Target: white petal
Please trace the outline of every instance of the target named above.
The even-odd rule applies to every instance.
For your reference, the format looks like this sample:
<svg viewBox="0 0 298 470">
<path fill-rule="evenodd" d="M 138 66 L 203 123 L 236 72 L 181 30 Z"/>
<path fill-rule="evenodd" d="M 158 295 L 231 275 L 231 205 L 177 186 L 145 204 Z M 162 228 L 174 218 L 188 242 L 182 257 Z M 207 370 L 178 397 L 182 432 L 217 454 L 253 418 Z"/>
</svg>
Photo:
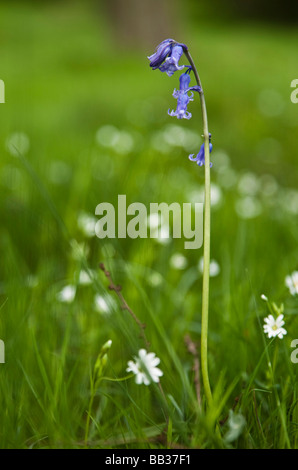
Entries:
<svg viewBox="0 0 298 470">
<path fill-rule="evenodd" d="M 150 383 L 150 381 L 148 377 L 146 377 L 148 376 L 144 374 L 143 377 L 143 381 L 145 385 L 149 385 Z"/>
<path fill-rule="evenodd" d="M 134 374 L 138 374 L 139 372 L 139 370 L 137 364 L 132 361 L 128 361 L 128 366 L 126 370 L 128 372 L 133 372 Z"/>
<path fill-rule="evenodd" d="M 147 353 L 145 349 L 140 349 L 138 353 L 139 357 L 142 359 L 144 359 L 146 357 Z"/>
<path fill-rule="evenodd" d="M 144 377 L 142 373 L 138 373 L 136 376 L 135 380 L 136 384 L 142 384 L 143 382 Z"/>
<path fill-rule="evenodd" d="M 287 333 L 287 331 L 283 328 L 282 327 L 279 331 L 278 336 L 281 340 L 282 339 L 284 335 L 288 334 Z"/>
<path fill-rule="evenodd" d="M 275 320 L 273 316 L 273 315 L 270 314 L 267 318 L 268 318 L 268 322 L 267 323 L 272 326 L 276 325 L 275 324 Z"/>
<path fill-rule="evenodd" d="M 70 303 L 74 300 L 76 292 L 76 287 L 71 285 L 66 285 L 57 295 L 57 299 L 62 302 Z"/>
<path fill-rule="evenodd" d="M 163 372 L 158 368 L 155 368 L 154 371 L 154 375 L 159 376 L 157 377 L 163 376 Z"/>
<path fill-rule="evenodd" d="M 158 357 L 154 357 L 156 358 L 153 358 L 151 362 L 151 366 L 153 367 L 157 366 L 160 362 L 160 359 Z"/>
</svg>

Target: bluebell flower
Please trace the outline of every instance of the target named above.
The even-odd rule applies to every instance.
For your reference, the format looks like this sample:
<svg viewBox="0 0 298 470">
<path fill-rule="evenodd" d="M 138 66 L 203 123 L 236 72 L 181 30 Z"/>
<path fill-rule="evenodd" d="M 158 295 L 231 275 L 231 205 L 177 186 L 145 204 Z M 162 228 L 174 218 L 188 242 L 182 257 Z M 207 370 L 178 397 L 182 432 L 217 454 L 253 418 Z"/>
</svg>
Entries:
<svg viewBox="0 0 298 470">
<path fill-rule="evenodd" d="M 179 61 L 183 53 L 183 50 L 187 50 L 187 45 L 178 43 L 172 39 L 166 39 L 158 45 L 155 53 L 147 57 L 150 61 L 150 67 L 154 70 L 158 68 L 161 72 L 166 72 L 168 76 L 172 76 L 176 70 L 182 70 L 185 66 L 179 66 Z"/>
<path fill-rule="evenodd" d="M 173 39 L 166 39 L 159 44 L 156 49 L 156 52 L 147 58 L 150 60 L 150 67 L 154 70 L 160 67 L 166 58 L 171 52 L 174 41 Z"/>
<path fill-rule="evenodd" d="M 190 96 L 188 93 L 191 89 L 192 90 L 198 91 L 197 87 L 193 87 L 189 88 L 190 81 L 190 77 L 188 71 L 181 75 L 179 79 L 180 83 L 180 87 L 179 90 L 174 89 L 173 95 L 177 100 L 177 106 L 176 111 L 172 111 L 168 110 L 168 114 L 171 116 L 175 116 L 179 119 L 186 118 L 184 119 L 189 119 L 192 117 L 191 113 L 187 111 L 187 106 L 190 101 L 193 101 L 193 91 Z"/>
<path fill-rule="evenodd" d="M 189 159 L 192 161 L 196 161 L 199 166 L 203 166 L 205 163 L 205 145 L 204 142 L 201 146 L 199 153 L 196 155 L 193 154 L 189 155 Z M 211 153 L 213 147 L 211 141 L 211 134 L 209 134 L 209 152 Z M 212 167 L 212 163 L 210 161 L 210 167 Z"/>
<path fill-rule="evenodd" d="M 159 67 L 159 71 L 166 72 L 168 76 L 172 76 L 173 75 L 175 71 L 182 70 L 184 67 L 184 65 L 180 66 L 178 64 L 181 57 L 183 53 L 183 47 L 179 45 L 174 45 L 171 51 L 171 55 L 165 59 L 164 63 Z"/>
</svg>

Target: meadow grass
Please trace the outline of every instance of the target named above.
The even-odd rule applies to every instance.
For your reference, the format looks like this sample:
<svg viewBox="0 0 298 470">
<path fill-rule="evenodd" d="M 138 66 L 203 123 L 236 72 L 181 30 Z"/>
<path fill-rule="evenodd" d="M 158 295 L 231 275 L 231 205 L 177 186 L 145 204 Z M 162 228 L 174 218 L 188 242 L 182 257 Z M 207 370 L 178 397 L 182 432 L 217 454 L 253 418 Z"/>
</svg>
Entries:
<svg viewBox="0 0 298 470">
<path fill-rule="evenodd" d="M 202 202 L 203 172 L 186 158 L 200 147 L 201 121 L 198 102 L 191 103 L 192 121 L 182 123 L 167 117 L 167 109 L 175 106 L 171 93 L 178 84 L 150 71 L 146 56 L 154 51 L 116 49 L 102 18 L 78 2 L 69 15 L 69 7 L 55 4 L 38 7 L 1 5 L 0 27 L 6 45 L 1 58 L 1 79 L 5 81 L 6 103 L 0 105 L 1 197 L 1 289 L 0 338 L 5 342 L 5 364 L 0 364 L 0 447 L 5 448 L 202 448 L 276 449 L 298 448 L 297 364 L 291 362 L 291 341 L 298 337 L 298 298 L 290 295 L 283 279 L 297 268 L 297 144 L 298 106 L 290 102 L 290 82 L 294 78 L 297 32 L 260 25 L 189 27 L 185 38 L 176 38 L 188 44 L 200 70 L 207 101 L 210 131 L 213 137 L 211 257 L 220 269 L 210 281 L 209 370 L 214 404 L 207 408 L 202 390 L 198 401 L 193 366 L 196 358 L 188 352 L 186 337 L 199 346 L 201 329 L 201 293 L 202 275 L 198 266 L 203 250 L 184 250 L 183 240 L 173 239 L 164 244 L 152 239 L 101 240 L 87 233 L 78 222 L 83 213 L 93 217 L 96 205 L 105 201 L 116 203 L 118 194 L 126 194 L 128 203 L 139 201 L 149 207 L 150 202 Z M 121 285 L 123 297 L 140 322 L 147 324 L 144 330 L 152 351 L 161 359 L 161 385 L 137 385 L 133 378 L 125 379 L 127 363 L 144 345 L 138 324 L 123 306 L 98 264 L 104 263 L 115 284 Z M 260 294 L 284 306 L 286 337 L 269 339 L 263 334 L 263 319 L 270 313 Z M 112 342 L 102 379 L 95 390 L 87 439 L 85 433 L 91 394 L 90 381 L 99 352 L 109 338 Z M 68 284 L 76 287 L 75 298 L 63 303 L 58 293 Z M 82 285 L 78 275 L 83 269 L 89 273 L 90 282 Z M 183 266 L 174 262 L 182 254 Z"/>
</svg>

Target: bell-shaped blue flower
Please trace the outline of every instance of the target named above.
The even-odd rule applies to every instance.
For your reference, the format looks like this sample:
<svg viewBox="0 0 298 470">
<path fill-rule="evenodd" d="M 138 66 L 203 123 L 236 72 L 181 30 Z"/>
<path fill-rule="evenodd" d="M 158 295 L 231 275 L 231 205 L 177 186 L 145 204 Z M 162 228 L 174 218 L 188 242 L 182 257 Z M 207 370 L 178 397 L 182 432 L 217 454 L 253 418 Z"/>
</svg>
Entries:
<svg viewBox="0 0 298 470">
<path fill-rule="evenodd" d="M 166 72 L 168 76 L 172 76 L 173 75 L 175 71 L 181 70 L 185 67 L 183 66 L 185 65 L 179 66 L 179 61 L 183 53 L 183 47 L 179 45 L 174 45 L 171 51 L 171 55 L 165 59 L 164 63 L 159 67 L 159 71 Z"/>
<path fill-rule="evenodd" d="M 193 87 L 189 88 L 190 80 L 189 69 L 187 72 L 181 75 L 179 79 L 180 83 L 180 86 L 179 90 L 174 89 L 173 95 L 177 100 L 177 106 L 176 111 L 172 111 L 168 110 L 168 114 L 171 116 L 175 116 L 179 119 L 185 118 L 186 119 L 190 119 L 193 115 L 187 111 L 187 106 L 190 101 L 193 101 L 193 97 L 194 95 L 192 91 L 190 96 L 188 93 L 191 90 L 199 91 L 199 87 Z"/>
<path fill-rule="evenodd" d="M 166 72 L 168 76 L 172 76 L 176 70 L 182 70 L 185 66 L 179 66 L 179 61 L 182 55 L 184 50 L 187 50 L 187 46 L 184 44 L 178 43 L 172 39 L 166 39 L 158 45 L 155 53 L 147 57 L 150 61 L 150 66 L 153 70 L 157 69 L 157 68 L 163 72 Z"/>
<path fill-rule="evenodd" d="M 196 155 L 192 154 L 188 156 L 191 161 L 195 161 L 199 166 L 203 166 L 205 163 L 205 145 L 204 142 L 201 146 L 199 153 Z M 211 141 L 211 134 L 209 134 L 209 151 L 211 154 L 213 147 Z M 210 167 L 212 167 L 212 163 L 210 161 Z"/>
<path fill-rule="evenodd" d="M 148 57 L 150 61 L 150 67 L 154 70 L 160 67 L 166 58 L 171 52 L 174 41 L 173 39 L 166 39 L 159 44 L 156 49 L 156 52 Z"/>
</svg>

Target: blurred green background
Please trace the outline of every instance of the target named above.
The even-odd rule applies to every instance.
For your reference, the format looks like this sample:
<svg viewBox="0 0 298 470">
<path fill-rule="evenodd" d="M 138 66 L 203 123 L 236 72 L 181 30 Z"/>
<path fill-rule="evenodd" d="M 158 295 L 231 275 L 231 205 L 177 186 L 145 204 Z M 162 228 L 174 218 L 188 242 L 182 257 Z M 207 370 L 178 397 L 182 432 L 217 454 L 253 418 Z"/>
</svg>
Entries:
<svg viewBox="0 0 298 470">
<path fill-rule="evenodd" d="M 263 15 L 261 6 L 257 11 L 248 7 L 235 7 L 235 2 L 140 2 L 110 2 L 91 1 L 35 2 L 1 2 L 1 78 L 5 83 L 6 103 L 1 105 L 1 153 L 2 249 L 9 238 L 17 246 L 25 269 L 34 272 L 46 256 L 52 259 L 51 250 L 63 250 L 56 237 L 54 221 L 49 218 L 36 189 L 9 150 L 15 143 L 15 139 L 24 139 L 21 148 L 49 192 L 60 215 L 74 239 L 78 214 L 82 209 L 93 214 L 97 204 L 106 200 L 113 202 L 118 194 L 127 194 L 130 202 L 137 201 L 147 203 L 157 201 L 187 200 L 192 189 L 204 183 L 202 173 L 188 162 L 187 155 L 198 150 L 200 142 L 193 134 L 200 135 L 202 127 L 199 107 L 193 102 L 189 107 L 194 117 L 187 123 L 168 118 L 167 110 L 176 106 L 171 92 L 178 84 L 178 76 L 170 77 L 149 69 L 147 57 L 164 37 L 173 37 L 188 44 L 198 68 L 204 86 L 214 147 L 213 181 L 221 186 L 222 204 L 225 192 L 233 197 L 225 227 L 214 218 L 214 237 L 219 238 L 216 244 L 226 242 L 234 231 L 237 220 L 236 199 L 240 196 L 256 196 L 258 190 L 267 187 L 268 196 L 262 209 L 260 198 L 251 199 L 252 211 L 257 200 L 256 214 L 266 210 L 293 216 L 297 216 L 297 141 L 298 107 L 290 101 L 291 81 L 297 77 L 296 41 L 298 28 L 291 23 L 295 17 L 291 9 L 281 8 L 289 14 L 279 22 L 269 15 Z M 243 173 L 256 179 L 255 188 L 242 189 L 239 179 Z M 116 245 L 123 254 L 128 249 L 134 251 L 139 242 Z M 283 240 L 277 240 L 282 254 L 285 247 Z M 263 220 L 264 243 L 268 229 Z M 37 254 L 43 245 L 45 251 L 40 258 Z M 180 142 L 176 125 L 182 132 Z"/>
<path fill-rule="evenodd" d="M 75 1 L 2 1 L 0 5 L 0 78 L 5 82 L 5 104 L 0 104 L 1 266 L 1 297 L 0 336 L 6 343 L 8 393 L 18 383 L 20 371 L 10 380 L 9 362 L 25 364 L 35 377 L 29 331 L 34 331 L 41 349 L 58 355 L 65 335 L 66 312 L 72 308 L 79 317 L 71 338 L 69 360 L 81 360 L 81 371 L 88 361 L 95 358 L 100 344 L 110 337 L 119 339 L 113 365 L 119 374 L 129 353 L 135 353 L 135 345 L 126 346 L 121 336 L 123 326 L 104 321 L 95 311 L 92 291 L 78 291 L 76 304 L 58 304 L 56 295 L 63 286 L 73 283 L 81 264 L 69 249 L 69 239 L 85 245 L 89 267 L 98 273 L 102 291 L 107 282 L 98 271 L 98 262 L 107 262 L 143 321 L 148 321 L 148 332 L 156 352 L 161 355 L 163 350 L 144 311 L 144 298 L 138 294 L 144 288 L 152 310 L 163 322 L 174 348 L 184 357 L 183 335 L 190 330 L 195 336 L 200 334 L 200 272 L 197 266 L 203 251 L 183 250 L 183 239 L 160 244 L 153 240 L 101 240 L 89 236 L 80 222 L 82 216 L 94 217 L 95 207 L 101 202 L 116 203 L 118 194 L 127 194 L 127 203 L 140 202 L 149 207 L 150 202 L 201 202 L 204 179 L 203 170 L 187 160 L 189 153 L 198 153 L 201 143 L 202 124 L 198 97 L 188 107 L 193 119 L 182 122 L 168 116 L 167 110 L 176 106 L 171 92 L 179 86 L 177 74 L 171 77 L 150 69 L 147 57 L 163 39 L 170 37 L 187 44 L 201 76 L 208 108 L 209 125 L 214 149 L 211 156 L 213 192 L 212 223 L 212 256 L 220 269 L 211 281 L 211 376 L 217 377 L 218 358 L 223 357 L 232 374 L 250 367 L 245 342 L 254 345 L 255 333 L 250 333 L 249 324 L 255 325 L 255 304 L 250 296 L 264 293 L 279 300 L 288 295 L 283 278 L 297 268 L 297 225 L 298 203 L 297 153 L 298 105 L 291 102 L 291 81 L 298 78 L 297 57 L 297 4 L 284 1 L 279 9 L 265 2 L 207 1 L 155 1 L 149 0 Z M 298 310 L 288 298 L 289 315 Z M 242 348 L 243 354 L 235 354 L 235 344 Z M 292 320 L 292 337 L 298 337 Z M 171 371 L 170 358 L 163 365 Z M 127 266 L 133 270 L 130 278 L 127 273 Z"/>
</svg>

